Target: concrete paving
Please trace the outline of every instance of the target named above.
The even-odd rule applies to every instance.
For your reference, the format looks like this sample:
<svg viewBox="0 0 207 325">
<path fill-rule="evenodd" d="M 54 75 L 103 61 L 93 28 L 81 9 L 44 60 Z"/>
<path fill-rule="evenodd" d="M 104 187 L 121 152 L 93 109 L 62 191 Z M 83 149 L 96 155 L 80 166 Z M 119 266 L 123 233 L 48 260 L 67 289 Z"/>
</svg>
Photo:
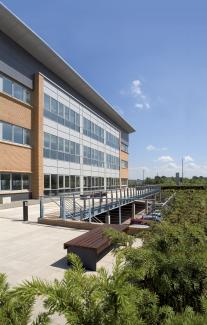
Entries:
<svg viewBox="0 0 207 325">
<path fill-rule="evenodd" d="M 7 274 L 9 283 L 15 285 L 26 279 L 28 280 L 32 278 L 32 276 L 39 277 L 43 279 L 52 280 L 56 278 L 61 279 L 67 266 L 66 259 L 66 250 L 63 249 L 63 243 L 86 232 L 85 230 L 67 229 L 68 228 L 54 227 L 37 224 L 37 218 L 39 215 L 39 208 L 39 205 L 29 206 L 29 222 L 22 222 L 22 208 L 14 208 L 0 211 L 0 272 Z"/>
<path fill-rule="evenodd" d="M 38 277 L 49 280 L 62 279 L 65 271 L 68 268 L 66 258 L 66 250 L 63 249 L 63 243 L 80 235 L 88 231 L 85 230 L 59 227 L 38 224 L 37 219 L 39 216 L 39 205 L 33 205 L 28 207 L 29 211 L 29 222 L 22 222 L 22 207 L 12 208 L 13 209 L 0 210 L 0 272 L 7 274 L 8 280 L 11 285 L 15 285 L 20 283 L 24 280 L 29 280 L 33 277 Z M 97 268 L 104 267 L 111 273 L 115 259 L 112 252 L 110 252 L 97 263 Z"/>
<path fill-rule="evenodd" d="M 63 249 L 63 243 L 80 235 L 86 232 L 86 230 L 58 227 L 39 224 L 37 223 L 37 219 L 39 216 L 39 205 L 32 205 L 28 207 L 29 211 L 29 222 L 22 222 L 22 207 L 18 207 L 4 210 L 0 210 L 0 273 L 6 273 L 9 283 L 14 286 L 20 283 L 24 280 L 31 280 L 33 276 L 48 280 L 62 279 L 65 271 L 68 268 L 66 258 L 66 250 Z M 97 268 L 104 267 L 110 272 L 112 271 L 115 258 L 112 252 L 110 252 L 97 263 Z M 64 318 L 57 316 L 53 318 L 52 324 L 56 325 L 65 324 Z M 40 305 L 35 307 L 35 314 L 42 309 Z M 141 242 L 137 244 L 140 246 Z M 88 272 L 89 274 L 95 272 Z"/>
</svg>

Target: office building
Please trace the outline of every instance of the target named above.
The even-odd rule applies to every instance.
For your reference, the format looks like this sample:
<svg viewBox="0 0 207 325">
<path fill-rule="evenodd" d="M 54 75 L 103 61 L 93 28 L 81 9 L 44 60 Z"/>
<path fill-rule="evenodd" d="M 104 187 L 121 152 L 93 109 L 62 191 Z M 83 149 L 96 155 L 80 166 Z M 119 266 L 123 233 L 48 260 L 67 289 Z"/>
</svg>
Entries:
<svg viewBox="0 0 207 325">
<path fill-rule="evenodd" d="M 56 195 L 60 193 L 81 192 L 111 189 L 122 186 L 127 186 L 128 180 L 128 156 L 129 134 L 135 130 L 113 108 L 106 100 L 102 97 L 66 62 L 36 34 L 17 17 L 0 3 L 0 196 L 8 196 L 13 200 L 31 198 L 38 198 L 43 195 Z"/>
</svg>

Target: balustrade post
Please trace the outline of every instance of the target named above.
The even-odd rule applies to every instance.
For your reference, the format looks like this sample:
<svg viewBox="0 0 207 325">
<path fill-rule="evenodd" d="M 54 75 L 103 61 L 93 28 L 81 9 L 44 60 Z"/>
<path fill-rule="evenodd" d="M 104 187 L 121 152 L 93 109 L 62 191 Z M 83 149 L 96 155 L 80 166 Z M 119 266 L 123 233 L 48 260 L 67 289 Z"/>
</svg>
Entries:
<svg viewBox="0 0 207 325">
<path fill-rule="evenodd" d="M 102 195 L 100 191 L 99 205 L 99 210 L 101 213 L 102 205 Z"/>
<path fill-rule="evenodd" d="M 84 208 L 83 215 L 85 218 L 86 208 L 86 198 L 84 198 Z"/>
<path fill-rule="evenodd" d="M 94 198 L 94 193 L 93 191 L 92 198 L 92 215 L 95 216 L 95 211 Z"/>
<path fill-rule="evenodd" d="M 44 197 L 41 196 L 40 199 L 40 218 L 44 218 Z"/>
<path fill-rule="evenodd" d="M 119 202 L 119 224 L 122 224 L 122 220 L 121 209 L 121 199 Z"/>
<path fill-rule="evenodd" d="M 91 198 L 89 196 L 89 223 L 91 223 L 92 216 L 91 213 L 91 200 L 90 202 Z"/>
<path fill-rule="evenodd" d="M 76 214 L 76 210 L 75 199 L 75 194 L 73 194 L 73 215 L 75 219 Z"/>
<path fill-rule="evenodd" d="M 136 212 L 136 207 L 135 203 L 132 203 L 132 217 L 134 220 Z"/>
</svg>

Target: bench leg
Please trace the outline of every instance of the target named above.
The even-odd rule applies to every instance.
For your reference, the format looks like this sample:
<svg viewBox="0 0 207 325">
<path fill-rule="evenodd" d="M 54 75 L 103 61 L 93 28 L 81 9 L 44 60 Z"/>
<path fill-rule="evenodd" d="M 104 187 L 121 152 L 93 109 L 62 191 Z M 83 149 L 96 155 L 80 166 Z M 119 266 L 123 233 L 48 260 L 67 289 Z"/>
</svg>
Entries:
<svg viewBox="0 0 207 325">
<path fill-rule="evenodd" d="M 82 248 L 71 246 L 72 247 L 68 247 L 67 252 L 70 253 L 72 252 L 79 256 L 84 267 L 85 268 L 89 270 L 96 271 L 97 255 L 95 251 L 95 250 L 92 249 Z"/>
</svg>

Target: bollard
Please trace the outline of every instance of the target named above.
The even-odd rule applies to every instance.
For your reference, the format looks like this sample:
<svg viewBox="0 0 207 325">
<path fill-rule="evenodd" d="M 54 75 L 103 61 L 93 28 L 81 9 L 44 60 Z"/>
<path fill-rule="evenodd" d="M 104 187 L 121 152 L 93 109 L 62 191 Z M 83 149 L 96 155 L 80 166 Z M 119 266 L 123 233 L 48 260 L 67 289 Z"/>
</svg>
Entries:
<svg viewBox="0 0 207 325">
<path fill-rule="evenodd" d="M 28 221 L 28 201 L 23 201 L 23 221 Z"/>
<path fill-rule="evenodd" d="M 44 197 L 40 197 L 40 218 L 44 218 Z"/>
</svg>

